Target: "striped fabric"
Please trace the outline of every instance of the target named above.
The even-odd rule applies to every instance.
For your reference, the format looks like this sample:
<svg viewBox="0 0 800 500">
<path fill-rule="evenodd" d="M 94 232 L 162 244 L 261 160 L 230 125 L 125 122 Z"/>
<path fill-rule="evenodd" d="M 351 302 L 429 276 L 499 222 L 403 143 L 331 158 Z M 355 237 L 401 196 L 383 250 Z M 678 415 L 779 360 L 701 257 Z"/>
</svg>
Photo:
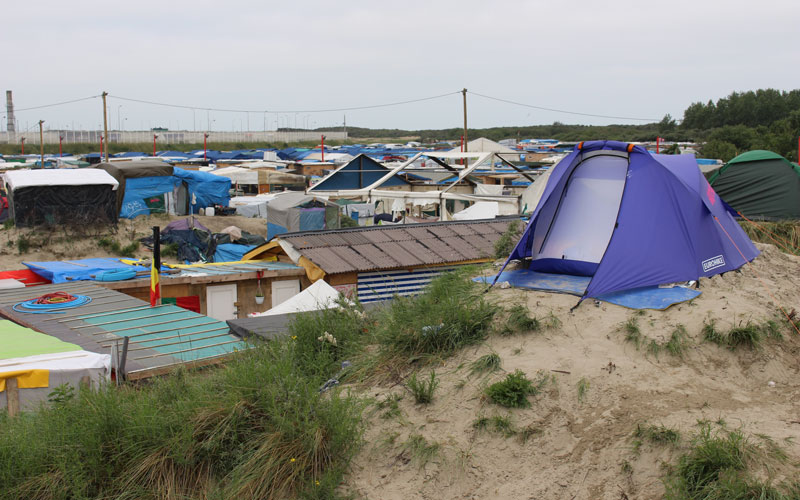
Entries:
<svg viewBox="0 0 800 500">
<path fill-rule="evenodd" d="M 461 266 L 442 266 L 420 269 L 416 269 L 411 271 L 405 270 L 370 272 L 358 274 L 357 291 L 359 301 L 365 303 L 390 299 L 396 295 L 408 296 L 420 293 L 424 287 L 443 272 L 455 269 Z"/>
</svg>

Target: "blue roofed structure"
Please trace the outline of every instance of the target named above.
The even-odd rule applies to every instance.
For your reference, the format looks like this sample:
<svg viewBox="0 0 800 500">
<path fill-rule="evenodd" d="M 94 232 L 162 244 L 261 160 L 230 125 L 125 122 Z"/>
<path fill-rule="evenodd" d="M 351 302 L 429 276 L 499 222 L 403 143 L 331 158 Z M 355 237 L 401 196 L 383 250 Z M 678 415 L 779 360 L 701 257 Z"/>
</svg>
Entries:
<svg viewBox="0 0 800 500">
<path fill-rule="evenodd" d="M 391 170 L 364 154 L 359 154 L 356 158 L 330 174 L 312 188 L 313 191 L 361 189 L 375 183 Z M 411 184 L 397 174 L 383 183 L 380 187 L 407 186 Z"/>
</svg>

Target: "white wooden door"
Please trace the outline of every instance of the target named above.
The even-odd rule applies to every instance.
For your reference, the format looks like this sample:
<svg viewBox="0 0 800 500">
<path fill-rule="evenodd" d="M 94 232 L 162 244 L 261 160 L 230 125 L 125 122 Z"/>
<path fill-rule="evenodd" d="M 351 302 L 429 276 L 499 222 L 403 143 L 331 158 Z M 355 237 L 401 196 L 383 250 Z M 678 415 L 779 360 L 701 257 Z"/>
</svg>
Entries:
<svg viewBox="0 0 800 500">
<path fill-rule="evenodd" d="M 299 280 L 281 280 L 281 281 L 272 281 L 272 307 L 276 306 L 296 295 L 300 292 L 300 284 Z"/>
<path fill-rule="evenodd" d="M 237 318 L 237 309 L 235 304 L 238 300 L 237 285 L 235 284 L 208 286 L 206 295 L 207 303 L 207 316 L 216 319 L 224 321 Z"/>
</svg>

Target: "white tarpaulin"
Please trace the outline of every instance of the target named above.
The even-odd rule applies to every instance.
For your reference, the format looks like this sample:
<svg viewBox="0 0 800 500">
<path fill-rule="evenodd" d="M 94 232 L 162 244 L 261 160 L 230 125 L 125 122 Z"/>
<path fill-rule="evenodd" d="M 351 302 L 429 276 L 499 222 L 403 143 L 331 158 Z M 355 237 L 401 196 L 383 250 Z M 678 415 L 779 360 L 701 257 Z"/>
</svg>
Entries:
<svg viewBox="0 0 800 500">
<path fill-rule="evenodd" d="M 549 168 L 537 177 L 538 178 L 522 192 L 520 203 L 522 206 L 520 211 L 527 212 L 533 212 L 538 204 L 543 194 L 550 176 L 554 168 Z"/>
<path fill-rule="evenodd" d="M 252 314 L 252 317 L 268 316 L 272 315 L 314 311 L 324 309 L 330 309 L 338 306 L 337 301 L 339 297 L 339 292 L 323 280 L 320 279 L 298 294 L 265 312 Z"/>
<path fill-rule="evenodd" d="M 499 207 L 497 202 L 476 202 L 475 204 L 463 210 L 452 215 L 452 220 L 468 220 L 491 219 L 496 217 L 499 212 Z"/>
<path fill-rule="evenodd" d="M 92 168 L 83 168 L 79 169 L 46 169 L 9 171 L 3 174 L 10 191 L 26 187 L 39 186 L 56 186 L 111 185 L 113 190 L 118 189 L 118 181 L 104 170 Z"/>
<path fill-rule="evenodd" d="M 498 196 L 502 195 L 504 186 L 499 184 L 488 184 L 476 183 L 474 190 L 474 194 L 479 195 L 491 195 Z"/>
</svg>

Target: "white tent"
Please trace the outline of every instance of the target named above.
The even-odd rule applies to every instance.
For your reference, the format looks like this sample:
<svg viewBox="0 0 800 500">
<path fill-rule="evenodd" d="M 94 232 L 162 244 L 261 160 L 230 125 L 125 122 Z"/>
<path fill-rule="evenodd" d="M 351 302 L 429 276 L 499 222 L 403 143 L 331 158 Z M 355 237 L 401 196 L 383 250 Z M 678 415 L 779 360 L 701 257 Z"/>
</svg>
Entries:
<svg viewBox="0 0 800 500">
<path fill-rule="evenodd" d="M 489 202 L 479 201 L 465 209 L 452 215 L 452 220 L 468 220 L 491 219 L 496 217 L 499 212 L 499 204 L 496 202 Z"/>
<path fill-rule="evenodd" d="M 514 153 L 519 154 L 520 152 L 509 148 L 491 140 L 481 137 L 468 142 L 466 151 L 471 152 L 505 153 L 506 154 Z M 451 152 L 460 152 L 461 148 L 459 147 L 452 149 Z"/>
<path fill-rule="evenodd" d="M 252 317 L 268 316 L 273 315 L 306 312 L 333 308 L 338 306 L 337 301 L 339 297 L 339 292 L 323 280 L 320 279 L 298 294 L 265 312 L 252 314 Z"/>
</svg>

